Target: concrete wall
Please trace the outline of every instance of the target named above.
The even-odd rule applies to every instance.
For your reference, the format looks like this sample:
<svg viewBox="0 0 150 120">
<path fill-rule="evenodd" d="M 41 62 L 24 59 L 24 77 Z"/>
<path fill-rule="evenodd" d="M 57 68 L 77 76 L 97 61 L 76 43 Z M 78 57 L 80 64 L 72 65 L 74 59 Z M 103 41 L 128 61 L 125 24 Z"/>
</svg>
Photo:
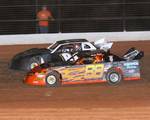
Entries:
<svg viewBox="0 0 150 120">
<path fill-rule="evenodd" d="M 35 34 L 17 35 L 1 35 L 0 38 L 0 45 L 7 45 L 24 44 L 37 44 L 52 43 L 58 40 L 68 39 L 79 38 L 85 38 L 90 41 L 94 41 L 103 38 L 107 39 L 109 41 L 134 41 L 150 40 L 150 31 L 142 32 L 144 31 L 141 31 L 137 32 L 108 32 L 86 33 L 66 33 L 48 34 Z"/>
</svg>

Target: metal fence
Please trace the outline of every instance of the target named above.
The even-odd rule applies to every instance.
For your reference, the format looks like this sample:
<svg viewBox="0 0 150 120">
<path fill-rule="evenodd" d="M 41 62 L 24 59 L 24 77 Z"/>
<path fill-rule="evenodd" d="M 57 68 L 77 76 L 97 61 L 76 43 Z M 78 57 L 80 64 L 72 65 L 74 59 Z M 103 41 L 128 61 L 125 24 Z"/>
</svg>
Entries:
<svg viewBox="0 0 150 120">
<path fill-rule="evenodd" d="M 39 33 L 38 22 L 36 18 L 37 13 L 43 5 L 46 5 L 50 11 L 52 11 L 53 17 L 54 15 L 55 20 L 49 24 L 49 33 L 56 33 L 61 32 L 61 33 L 84 32 L 104 32 L 127 31 L 150 31 L 150 0 L 0 0 L 0 34 L 28 34 Z"/>
</svg>

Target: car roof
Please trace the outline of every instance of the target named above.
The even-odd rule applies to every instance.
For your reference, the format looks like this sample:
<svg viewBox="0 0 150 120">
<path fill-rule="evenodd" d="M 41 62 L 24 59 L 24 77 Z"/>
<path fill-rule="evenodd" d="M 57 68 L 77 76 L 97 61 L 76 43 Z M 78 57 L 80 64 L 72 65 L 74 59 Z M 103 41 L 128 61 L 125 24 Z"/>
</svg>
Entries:
<svg viewBox="0 0 150 120">
<path fill-rule="evenodd" d="M 56 42 L 56 43 L 61 44 L 67 43 L 78 42 L 88 42 L 88 40 L 84 39 L 69 39 L 65 40 L 61 40 Z"/>
</svg>

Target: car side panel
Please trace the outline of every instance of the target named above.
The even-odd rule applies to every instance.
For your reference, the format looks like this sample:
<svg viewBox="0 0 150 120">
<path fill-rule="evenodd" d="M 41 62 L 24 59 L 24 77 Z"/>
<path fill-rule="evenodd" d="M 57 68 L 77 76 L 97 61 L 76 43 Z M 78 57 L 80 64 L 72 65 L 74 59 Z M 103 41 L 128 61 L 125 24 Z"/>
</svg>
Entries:
<svg viewBox="0 0 150 120">
<path fill-rule="evenodd" d="M 85 82 L 90 82 L 91 80 L 91 82 L 95 80 L 100 80 L 98 81 L 102 80 L 103 76 L 104 66 L 104 64 L 91 64 L 87 65 L 77 65 L 73 66 L 59 67 L 54 69 L 59 72 L 61 74 L 62 78 L 62 82 L 82 82 L 80 81 L 87 83 Z"/>
<path fill-rule="evenodd" d="M 110 62 L 97 64 L 79 65 L 69 66 L 63 67 L 59 67 L 54 70 L 58 71 L 62 76 L 62 82 L 79 82 L 80 84 L 81 80 L 83 83 L 87 83 L 96 81 L 97 82 L 101 82 L 106 81 L 106 80 L 105 76 L 108 70 L 112 68 L 116 68 L 116 69 L 120 70 L 121 74 L 123 75 L 123 79 L 126 80 L 136 80 L 140 79 L 140 70 L 139 61 L 137 60 L 133 60 L 131 61 Z"/>
<path fill-rule="evenodd" d="M 140 80 L 140 68 L 139 61 L 135 60 L 131 60 L 133 61 L 125 61 L 115 62 L 111 62 L 96 64 L 80 65 L 68 66 L 54 67 L 48 68 L 46 73 L 41 73 L 43 72 L 37 73 L 39 72 L 33 73 L 31 71 L 31 73 L 27 75 L 24 81 L 25 83 L 33 85 L 46 85 L 45 80 L 46 74 L 53 70 L 54 70 L 61 74 L 62 85 L 63 84 L 71 84 L 96 83 L 106 82 L 106 80 L 105 76 L 109 69 L 114 68 L 115 70 L 119 70 L 119 72 L 123 75 L 123 79 L 126 80 Z"/>
<path fill-rule="evenodd" d="M 68 82 L 75 81 L 73 82 L 78 81 L 83 81 L 84 79 L 85 69 L 85 65 L 77 65 L 73 66 L 68 66 L 55 68 L 55 70 L 59 72 L 61 74 L 62 78 L 62 82 Z"/>
<path fill-rule="evenodd" d="M 138 60 L 133 60 L 135 61 L 127 61 L 122 63 L 123 72 L 124 78 L 124 80 L 135 80 L 140 79 L 140 65 Z"/>
<path fill-rule="evenodd" d="M 103 73 L 107 73 L 108 69 L 112 68 L 116 68 L 120 70 L 121 74 L 123 75 L 123 79 L 126 80 L 136 80 L 140 79 L 140 65 L 138 60 L 133 60 L 129 61 L 125 61 L 115 62 L 110 63 L 112 62 L 105 63 L 104 71 L 106 71 Z"/>
</svg>

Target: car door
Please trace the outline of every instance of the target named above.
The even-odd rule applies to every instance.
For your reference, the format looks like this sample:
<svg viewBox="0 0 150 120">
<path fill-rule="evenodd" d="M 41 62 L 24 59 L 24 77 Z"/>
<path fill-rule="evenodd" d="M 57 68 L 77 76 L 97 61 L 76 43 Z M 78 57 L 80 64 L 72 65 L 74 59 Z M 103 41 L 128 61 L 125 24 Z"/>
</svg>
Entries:
<svg viewBox="0 0 150 120">
<path fill-rule="evenodd" d="M 97 80 L 102 79 L 104 71 L 104 64 L 87 64 L 85 65 L 80 65 L 66 66 L 62 67 L 58 70 L 59 72 L 60 74 L 61 72 L 63 82 L 74 82 L 85 81 L 85 82 L 89 80 Z"/>
<path fill-rule="evenodd" d="M 72 65 L 74 66 L 69 65 L 71 66 L 58 67 L 60 68 L 56 69 L 61 75 L 62 77 L 62 81 L 65 82 L 74 82 L 83 81 L 85 76 L 85 67 L 86 69 L 85 65 Z"/>
</svg>

